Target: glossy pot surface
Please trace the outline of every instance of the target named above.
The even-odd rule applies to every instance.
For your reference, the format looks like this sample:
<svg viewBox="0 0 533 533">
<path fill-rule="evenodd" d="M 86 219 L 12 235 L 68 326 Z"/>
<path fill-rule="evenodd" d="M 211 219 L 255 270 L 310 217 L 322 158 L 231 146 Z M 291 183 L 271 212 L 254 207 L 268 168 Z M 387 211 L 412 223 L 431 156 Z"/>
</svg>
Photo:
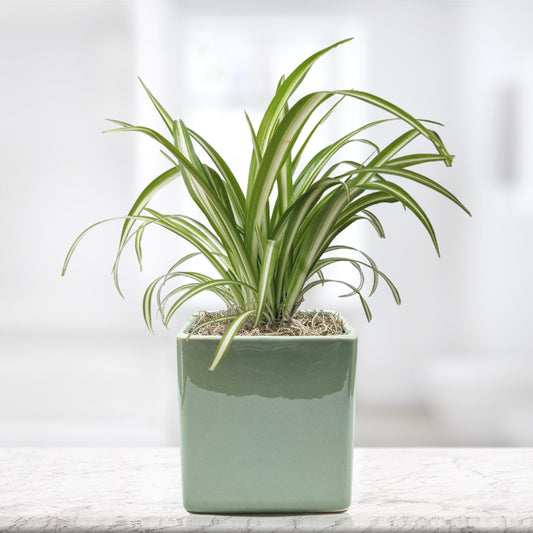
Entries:
<svg viewBox="0 0 533 533">
<path fill-rule="evenodd" d="M 345 323 L 346 334 L 320 337 L 284 337 L 278 336 L 236 337 L 225 357 L 215 371 L 208 370 L 220 337 L 186 336 L 191 320 L 178 336 L 178 358 L 183 496 L 185 508 L 191 512 L 215 513 L 290 512 L 327 512 L 344 510 L 350 505 L 352 478 L 355 367 L 357 339 L 352 329 Z"/>
</svg>

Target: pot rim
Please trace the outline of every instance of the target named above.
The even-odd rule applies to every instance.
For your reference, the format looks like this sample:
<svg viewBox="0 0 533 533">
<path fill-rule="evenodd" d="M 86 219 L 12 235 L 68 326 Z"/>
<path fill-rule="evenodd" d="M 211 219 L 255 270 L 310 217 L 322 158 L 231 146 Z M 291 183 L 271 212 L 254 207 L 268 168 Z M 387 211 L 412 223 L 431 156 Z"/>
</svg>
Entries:
<svg viewBox="0 0 533 533">
<path fill-rule="evenodd" d="M 339 316 L 346 333 L 335 335 L 317 335 L 313 336 L 309 335 L 295 336 L 267 335 L 248 335 L 244 336 L 240 335 L 235 336 L 232 342 L 248 342 L 255 341 L 259 339 L 270 339 L 291 342 L 306 340 L 324 341 L 325 340 L 342 340 L 351 341 L 357 339 L 357 335 L 347 320 L 337 312 L 329 310 L 318 310 L 327 314 L 335 314 Z M 190 335 L 188 332 L 195 320 L 197 314 L 195 313 L 189 318 L 185 324 L 177 334 L 177 339 L 186 341 L 195 340 L 219 340 L 223 337 L 220 335 Z"/>
</svg>

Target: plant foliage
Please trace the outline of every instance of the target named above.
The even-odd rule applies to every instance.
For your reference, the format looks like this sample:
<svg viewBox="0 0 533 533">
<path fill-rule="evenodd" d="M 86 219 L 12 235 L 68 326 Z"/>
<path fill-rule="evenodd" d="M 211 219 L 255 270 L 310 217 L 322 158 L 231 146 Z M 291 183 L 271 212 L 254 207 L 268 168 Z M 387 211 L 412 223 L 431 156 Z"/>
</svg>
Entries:
<svg viewBox="0 0 533 533">
<path fill-rule="evenodd" d="M 388 286 L 398 304 L 401 298 L 392 282 L 362 250 L 332 243 L 347 227 L 360 220 L 370 224 L 380 237 L 385 237 L 383 227 L 371 208 L 381 203 L 399 203 L 415 215 L 427 231 L 438 254 L 438 244 L 432 224 L 419 204 L 394 178 L 416 182 L 441 194 L 469 213 L 465 206 L 449 191 L 430 178 L 412 170 L 416 165 L 439 161 L 450 167 L 453 159 L 438 134 L 429 127 L 439 123 L 419 120 L 386 100 L 368 93 L 354 90 L 313 91 L 290 105 L 289 100 L 316 61 L 345 40 L 321 50 L 305 60 L 289 75 L 282 79 L 256 131 L 247 115 L 253 145 L 246 190 L 242 190 L 236 178 L 223 158 L 202 136 L 171 116 L 141 81 L 168 131 L 165 136 L 150 128 L 112 120 L 118 127 L 108 131 L 139 132 L 155 139 L 170 162 L 169 168 L 149 184 L 140 194 L 124 220 L 113 270 L 115 284 L 119 293 L 118 270 L 121 253 L 131 241 L 141 264 L 141 246 L 145 228 L 149 225 L 159 226 L 192 244 L 198 252 L 184 256 L 148 286 L 143 299 L 143 313 L 148 328 L 152 331 L 154 310 L 158 313 L 166 327 L 180 306 L 202 291 L 211 291 L 221 298 L 230 312 L 232 322 L 220 342 L 210 368 L 218 366 L 243 322 L 251 316 L 256 324 L 290 318 L 301 304 L 307 291 L 319 284 L 334 282 L 348 287 L 347 296 L 358 296 L 369 321 L 372 315 L 362 292 L 366 274 L 372 278 L 371 296 L 381 278 Z M 310 139 L 343 100 L 354 99 L 383 110 L 389 117 L 358 127 L 309 157 L 306 152 Z M 203 222 L 182 214 L 162 214 L 148 206 L 153 196 L 175 179 L 181 179 L 192 199 L 206 218 Z M 385 146 L 380 147 L 367 138 L 372 129 L 388 121 L 397 121 L 405 125 L 405 131 Z M 346 262 L 354 267 L 357 283 L 326 278 L 324 272 L 331 264 Z M 372 152 L 366 161 L 338 160 L 339 151 L 354 142 L 366 144 Z M 182 268 L 195 255 L 203 255 L 216 274 L 212 276 Z M 411 142 L 424 137 L 435 152 L 399 155 Z M 102 220 L 86 229 L 73 243 L 65 259 L 63 274 L 81 238 Z M 179 284 L 164 295 L 163 291 L 171 281 Z"/>
</svg>

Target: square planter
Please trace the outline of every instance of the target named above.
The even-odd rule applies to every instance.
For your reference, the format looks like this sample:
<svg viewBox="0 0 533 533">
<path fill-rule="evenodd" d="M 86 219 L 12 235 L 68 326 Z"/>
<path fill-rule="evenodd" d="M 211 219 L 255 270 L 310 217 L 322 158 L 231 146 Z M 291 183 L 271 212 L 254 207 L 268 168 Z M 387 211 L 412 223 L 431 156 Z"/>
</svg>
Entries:
<svg viewBox="0 0 533 533">
<path fill-rule="evenodd" d="M 188 335 L 192 318 L 178 336 L 178 360 L 183 498 L 185 508 L 190 512 L 209 513 L 249 513 L 328 512 L 345 510 L 351 503 L 354 408 L 354 387 L 357 339 L 353 330 L 344 322 L 346 334 L 319 337 L 243 336 L 235 338 L 227 354 L 215 371 L 207 370 L 221 337 Z"/>
</svg>

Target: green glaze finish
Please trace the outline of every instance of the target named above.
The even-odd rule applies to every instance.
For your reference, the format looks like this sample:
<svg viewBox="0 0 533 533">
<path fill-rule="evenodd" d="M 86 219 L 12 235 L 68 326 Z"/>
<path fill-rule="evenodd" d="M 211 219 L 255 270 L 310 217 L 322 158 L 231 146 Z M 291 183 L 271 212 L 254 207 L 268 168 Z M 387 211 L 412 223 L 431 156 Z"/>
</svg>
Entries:
<svg viewBox="0 0 533 533">
<path fill-rule="evenodd" d="M 345 323 L 347 334 L 321 337 L 236 337 L 223 361 L 214 372 L 207 370 L 221 337 L 187 336 L 190 321 L 178 336 L 178 369 L 179 381 L 183 496 L 185 508 L 190 512 L 211 513 L 241 513 L 326 512 L 346 510 L 351 502 L 354 408 L 354 387 L 357 339 L 352 329 Z"/>
</svg>

